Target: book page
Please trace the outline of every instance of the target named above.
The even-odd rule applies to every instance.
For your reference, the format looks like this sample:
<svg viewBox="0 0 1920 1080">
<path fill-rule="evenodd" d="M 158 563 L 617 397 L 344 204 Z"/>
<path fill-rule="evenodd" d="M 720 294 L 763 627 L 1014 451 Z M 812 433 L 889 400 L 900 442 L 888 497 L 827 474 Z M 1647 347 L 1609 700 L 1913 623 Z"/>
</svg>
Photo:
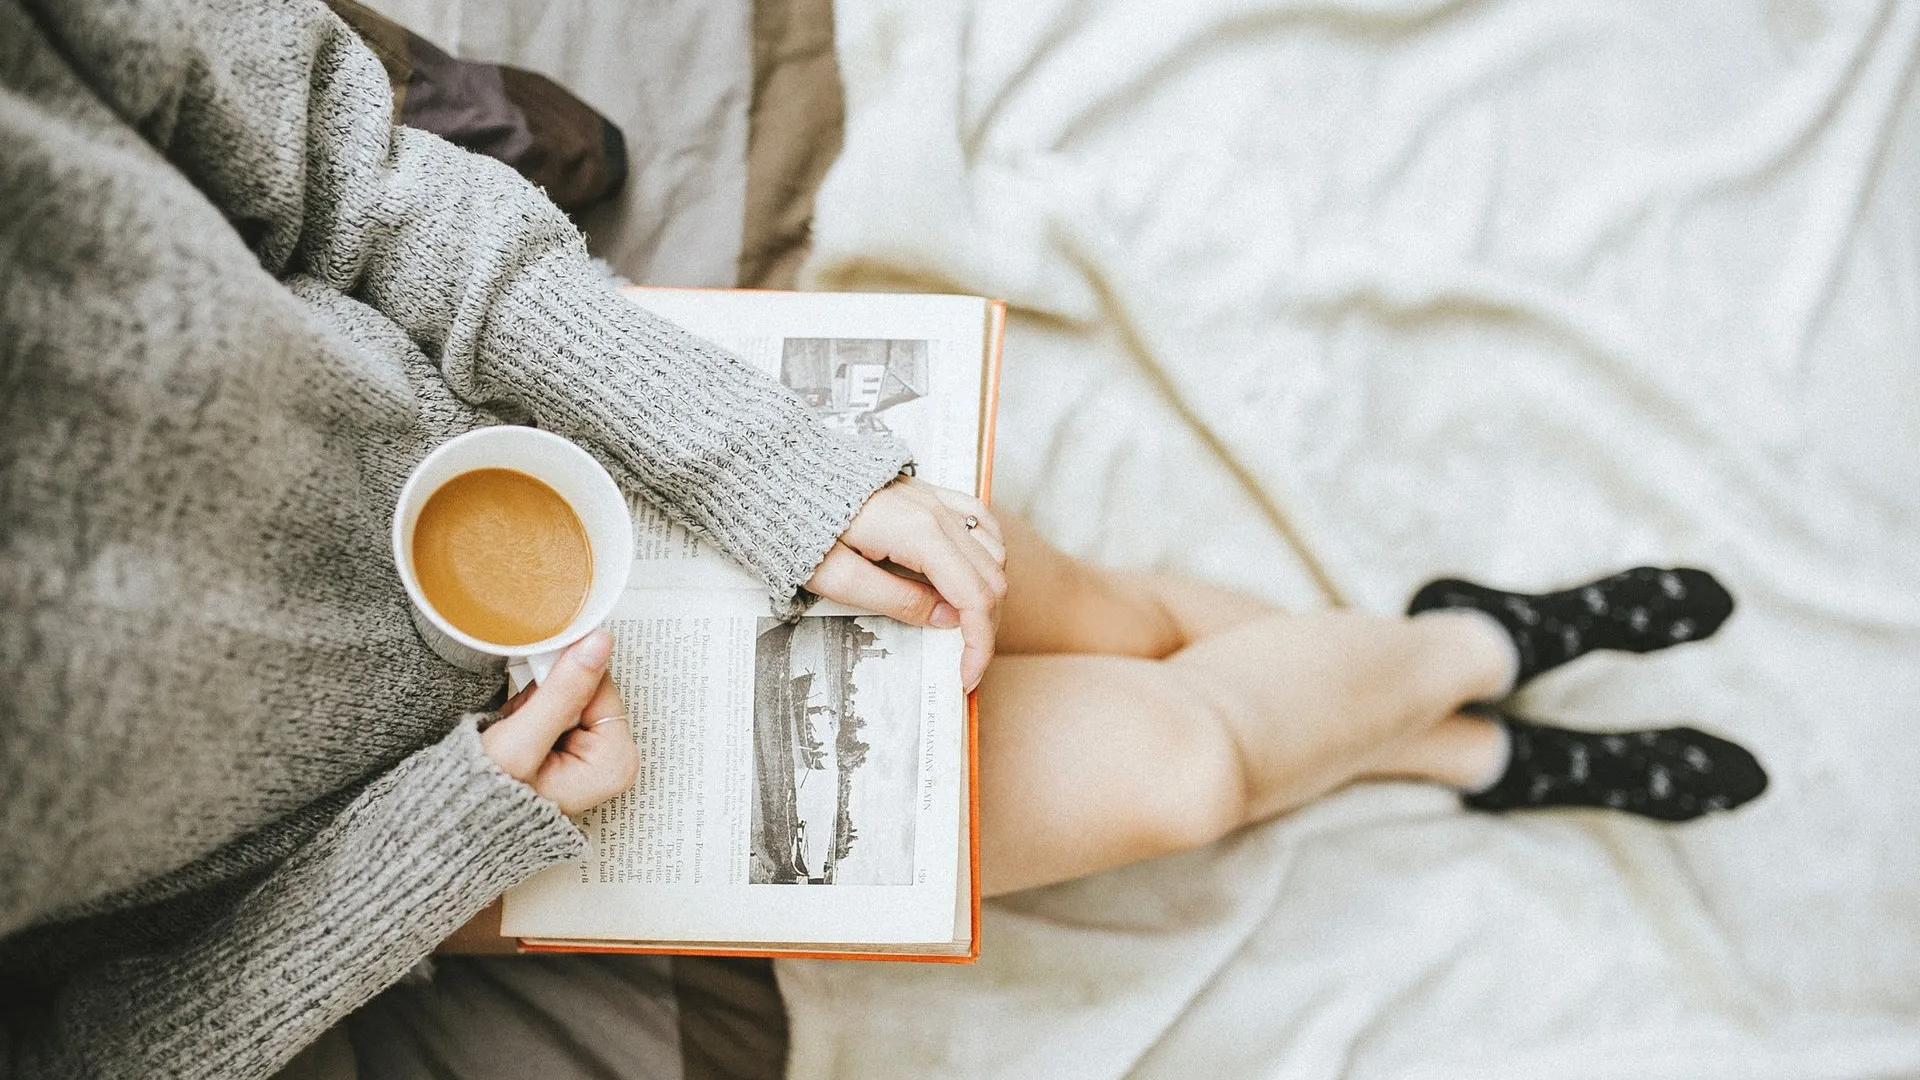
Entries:
<svg viewBox="0 0 1920 1080">
<path fill-rule="evenodd" d="M 611 670 L 626 702 L 643 763 L 635 788 L 580 817 L 590 848 L 581 860 L 549 870 L 508 894 L 502 931 L 510 936 L 723 941 L 812 940 L 891 942 L 946 941 L 952 932 L 960 831 L 964 699 L 956 679 L 938 674 L 959 664 L 958 633 L 920 629 L 876 616 L 806 616 L 794 624 L 768 617 L 763 597 L 743 592 L 695 593 L 652 590 L 629 593 L 608 624 L 617 641 Z"/>
<path fill-rule="evenodd" d="M 947 942 L 965 911 L 965 699 L 959 683 L 960 636 L 821 603 L 795 624 L 773 619 L 764 586 L 647 503 L 635 504 L 636 559 L 627 592 L 607 624 L 617 641 L 611 670 L 626 702 L 643 764 L 635 788 L 578 819 L 590 842 L 586 857 L 540 875 L 506 896 L 502 933 L 519 937 L 661 941 L 909 943 Z M 664 296 L 661 313 L 779 375 L 831 421 L 862 431 L 888 431 L 908 444 L 926 480 L 972 490 L 979 456 L 984 304 L 976 299 L 648 290 L 647 307 Z"/>
</svg>

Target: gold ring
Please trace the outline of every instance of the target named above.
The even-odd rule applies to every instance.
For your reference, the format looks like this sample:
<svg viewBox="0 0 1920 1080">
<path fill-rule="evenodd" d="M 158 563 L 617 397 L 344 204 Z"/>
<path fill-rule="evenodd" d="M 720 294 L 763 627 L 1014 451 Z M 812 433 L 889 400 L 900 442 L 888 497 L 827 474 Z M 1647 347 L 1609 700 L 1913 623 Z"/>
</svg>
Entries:
<svg viewBox="0 0 1920 1080">
<path fill-rule="evenodd" d="M 628 719 L 627 714 L 619 714 L 614 716 L 602 717 L 581 725 L 584 730 L 593 730 L 604 724 L 617 720 L 624 720 Z"/>
<path fill-rule="evenodd" d="M 980 525 L 980 521 L 977 516 L 969 514 L 963 520 L 963 525 L 964 529 L 971 531 L 975 529 Z"/>
</svg>

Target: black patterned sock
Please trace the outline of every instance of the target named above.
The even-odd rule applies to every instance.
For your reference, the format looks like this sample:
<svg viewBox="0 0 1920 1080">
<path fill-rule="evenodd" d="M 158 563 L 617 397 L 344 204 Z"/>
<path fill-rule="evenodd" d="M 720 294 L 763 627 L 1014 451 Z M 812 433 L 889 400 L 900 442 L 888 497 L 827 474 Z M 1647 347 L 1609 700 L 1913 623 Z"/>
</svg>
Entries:
<svg viewBox="0 0 1920 1080">
<path fill-rule="evenodd" d="M 1597 648 L 1642 653 L 1709 637 L 1733 611 L 1735 601 L 1711 574 L 1697 569 L 1639 567 L 1560 592 L 1532 594 L 1501 591 L 1458 579 L 1441 579 L 1423 586 L 1409 603 L 1409 616 L 1432 610 L 1467 609 L 1486 613 L 1506 628 L 1520 656 L 1515 686 Z"/>
<path fill-rule="evenodd" d="M 1759 796 L 1767 786 L 1767 775 L 1752 754 L 1736 744 L 1689 727 L 1610 733 L 1581 732 L 1539 724 L 1487 709 L 1482 713 L 1506 727 L 1511 752 L 1504 774 L 1486 789 L 1461 795 L 1467 808 L 1491 812 L 1562 807 L 1590 807 L 1616 810 L 1670 822 L 1690 820 L 1711 812 L 1729 810 Z"/>
</svg>

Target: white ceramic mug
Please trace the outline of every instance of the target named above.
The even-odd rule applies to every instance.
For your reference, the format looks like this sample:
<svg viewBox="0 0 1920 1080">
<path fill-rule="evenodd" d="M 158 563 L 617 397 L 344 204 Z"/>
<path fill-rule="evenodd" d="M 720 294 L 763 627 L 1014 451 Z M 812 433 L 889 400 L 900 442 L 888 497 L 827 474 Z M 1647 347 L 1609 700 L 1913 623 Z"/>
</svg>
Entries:
<svg viewBox="0 0 1920 1080">
<path fill-rule="evenodd" d="M 463 669 L 484 673 L 506 669 L 515 690 L 545 678 L 558 655 L 607 619 L 625 587 L 634 553 L 631 515 L 624 495 L 601 464 L 577 445 L 553 433 L 522 426 L 504 425 L 478 429 L 451 439 L 435 448 L 415 467 L 399 494 L 392 526 L 393 554 L 400 578 L 410 598 L 414 621 L 426 643 L 440 656 Z M 427 499 L 453 477 L 486 467 L 517 470 L 547 484 L 567 502 L 583 524 L 592 558 L 592 575 L 585 601 L 567 628 L 544 640 L 527 645 L 503 646 L 473 637 L 448 622 L 426 599 L 413 566 L 412 550 L 415 527 Z"/>
</svg>

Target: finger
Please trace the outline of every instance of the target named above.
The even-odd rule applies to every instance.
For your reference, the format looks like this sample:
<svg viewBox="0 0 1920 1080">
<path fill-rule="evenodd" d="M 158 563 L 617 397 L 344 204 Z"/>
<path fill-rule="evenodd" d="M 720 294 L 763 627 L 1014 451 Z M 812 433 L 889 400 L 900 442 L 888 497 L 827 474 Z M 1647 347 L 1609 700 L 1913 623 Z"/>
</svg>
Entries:
<svg viewBox="0 0 1920 1080">
<path fill-rule="evenodd" d="M 582 710 L 577 727 L 565 733 L 555 748 L 556 754 L 593 759 L 618 750 L 618 742 L 631 743 L 632 724 L 625 708 L 621 694 L 609 675 L 604 675 L 592 701 Z"/>
<path fill-rule="evenodd" d="M 977 687 L 994 655 L 997 623 L 990 613 L 970 612 L 964 609 L 960 612 L 963 647 L 961 669 L 963 688 L 968 692 Z"/>
<path fill-rule="evenodd" d="M 971 548 L 980 560 L 986 556 L 975 544 L 939 531 L 912 544 L 908 549 L 895 555 L 895 559 L 926 576 L 943 599 L 957 609 L 964 643 L 962 670 L 964 686 L 970 690 L 977 684 L 993 654 L 999 604 L 1005 590 L 1004 577 L 997 568 L 987 564 L 997 582 L 990 582 L 965 549 Z"/>
<path fill-rule="evenodd" d="M 602 675 L 600 684 L 593 698 L 581 713 L 580 724 L 581 728 L 590 728 L 609 718 L 626 716 L 626 710 L 622 696 L 610 674 Z"/>
<path fill-rule="evenodd" d="M 582 712 L 580 726 L 566 733 L 545 763 L 536 782 L 536 790 L 560 805 L 564 813 L 576 814 L 632 787 L 637 774 L 639 760 L 630 722 L 618 689 L 609 676 L 604 676 L 593 699 Z"/>
<path fill-rule="evenodd" d="M 990 548 L 1004 549 L 1005 537 L 998 519 L 984 503 L 962 492 L 941 488 L 930 489 L 940 506 L 974 538 Z M 970 528 L 965 524 L 969 521 L 974 522 Z"/>
<path fill-rule="evenodd" d="M 631 788 L 638 774 L 639 758 L 627 718 L 616 713 L 591 728 L 577 727 L 569 731 L 541 766 L 532 784 L 537 792 L 557 804 L 567 815 L 575 815 Z"/>
<path fill-rule="evenodd" d="M 969 546 L 978 546 L 986 553 L 988 561 L 997 569 L 1004 570 L 1006 559 L 1005 539 L 997 519 L 983 502 L 963 492 L 924 484 L 924 492 L 932 497 L 935 513 L 943 513 L 942 524 L 955 524 L 969 542 Z"/>
<path fill-rule="evenodd" d="M 809 590 L 834 601 L 868 610 L 919 626 L 940 625 L 944 628 L 957 625 L 957 616 L 940 617 L 941 596 L 936 587 L 922 584 L 883 570 L 844 544 L 835 543 L 806 585 Z"/>
<path fill-rule="evenodd" d="M 967 530 L 963 521 L 943 513 L 939 519 L 940 527 L 959 554 L 966 558 L 985 583 L 997 602 L 1004 597 L 1007 588 L 1003 564 L 986 545 L 993 540 L 979 536 L 978 530 Z"/>
<path fill-rule="evenodd" d="M 972 531 L 978 535 L 990 536 L 997 543 L 1004 544 L 1004 535 L 996 517 L 984 502 L 961 491 L 929 485 L 931 491 L 941 504 L 963 521 L 970 516 L 976 519 L 977 525 Z"/>
<path fill-rule="evenodd" d="M 582 713 L 598 692 L 610 658 L 612 638 L 605 630 L 596 630 L 564 652 L 548 674 L 516 712 L 493 725 L 483 735 L 483 743 L 490 757 L 512 776 L 525 781 L 535 773 L 564 732 L 578 725 Z"/>
<path fill-rule="evenodd" d="M 997 567 L 989 563 L 985 569 L 996 581 L 988 582 L 976 566 L 968 567 L 976 573 L 963 585 L 949 589 L 943 582 L 951 584 L 954 579 L 929 573 L 930 580 L 958 610 L 960 627 L 963 637 L 962 676 L 964 688 L 970 691 L 977 685 L 994 653 L 1001 600 L 1005 593 L 1004 577 Z M 960 543 L 984 556 L 977 546 L 962 540 Z"/>
<path fill-rule="evenodd" d="M 935 524 L 954 554 L 966 562 L 985 587 L 986 603 L 997 610 L 998 603 L 1004 598 L 1007 586 L 1003 567 L 975 536 L 975 531 L 966 529 L 963 521 L 942 510 L 935 510 Z M 958 597 L 946 594 L 942 589 L 943 596 L 958 607 L 965 607 Z M 929 549 L 928 559 L 938 559 L 938 553 Z M 933 581 L 937 589 L 941 587 L 939 581 Z"/>
<path fill-rule="evenodd" d="M 983 549 L 995 567 L 1004 572 L 1006 566 L 1007 552 L 1005 545 L 1001 540 L 981 530 L 975 530 L 968 533 L 975 543 Z"/>
<path fill-rule="evenodd" d="M 503 719 L 517 711 L 531 694 L 535 688 L 535 684 L 529 684 L 511 697 L 503 705 L 498 712 L 499 718 Z"/>
</svg>

